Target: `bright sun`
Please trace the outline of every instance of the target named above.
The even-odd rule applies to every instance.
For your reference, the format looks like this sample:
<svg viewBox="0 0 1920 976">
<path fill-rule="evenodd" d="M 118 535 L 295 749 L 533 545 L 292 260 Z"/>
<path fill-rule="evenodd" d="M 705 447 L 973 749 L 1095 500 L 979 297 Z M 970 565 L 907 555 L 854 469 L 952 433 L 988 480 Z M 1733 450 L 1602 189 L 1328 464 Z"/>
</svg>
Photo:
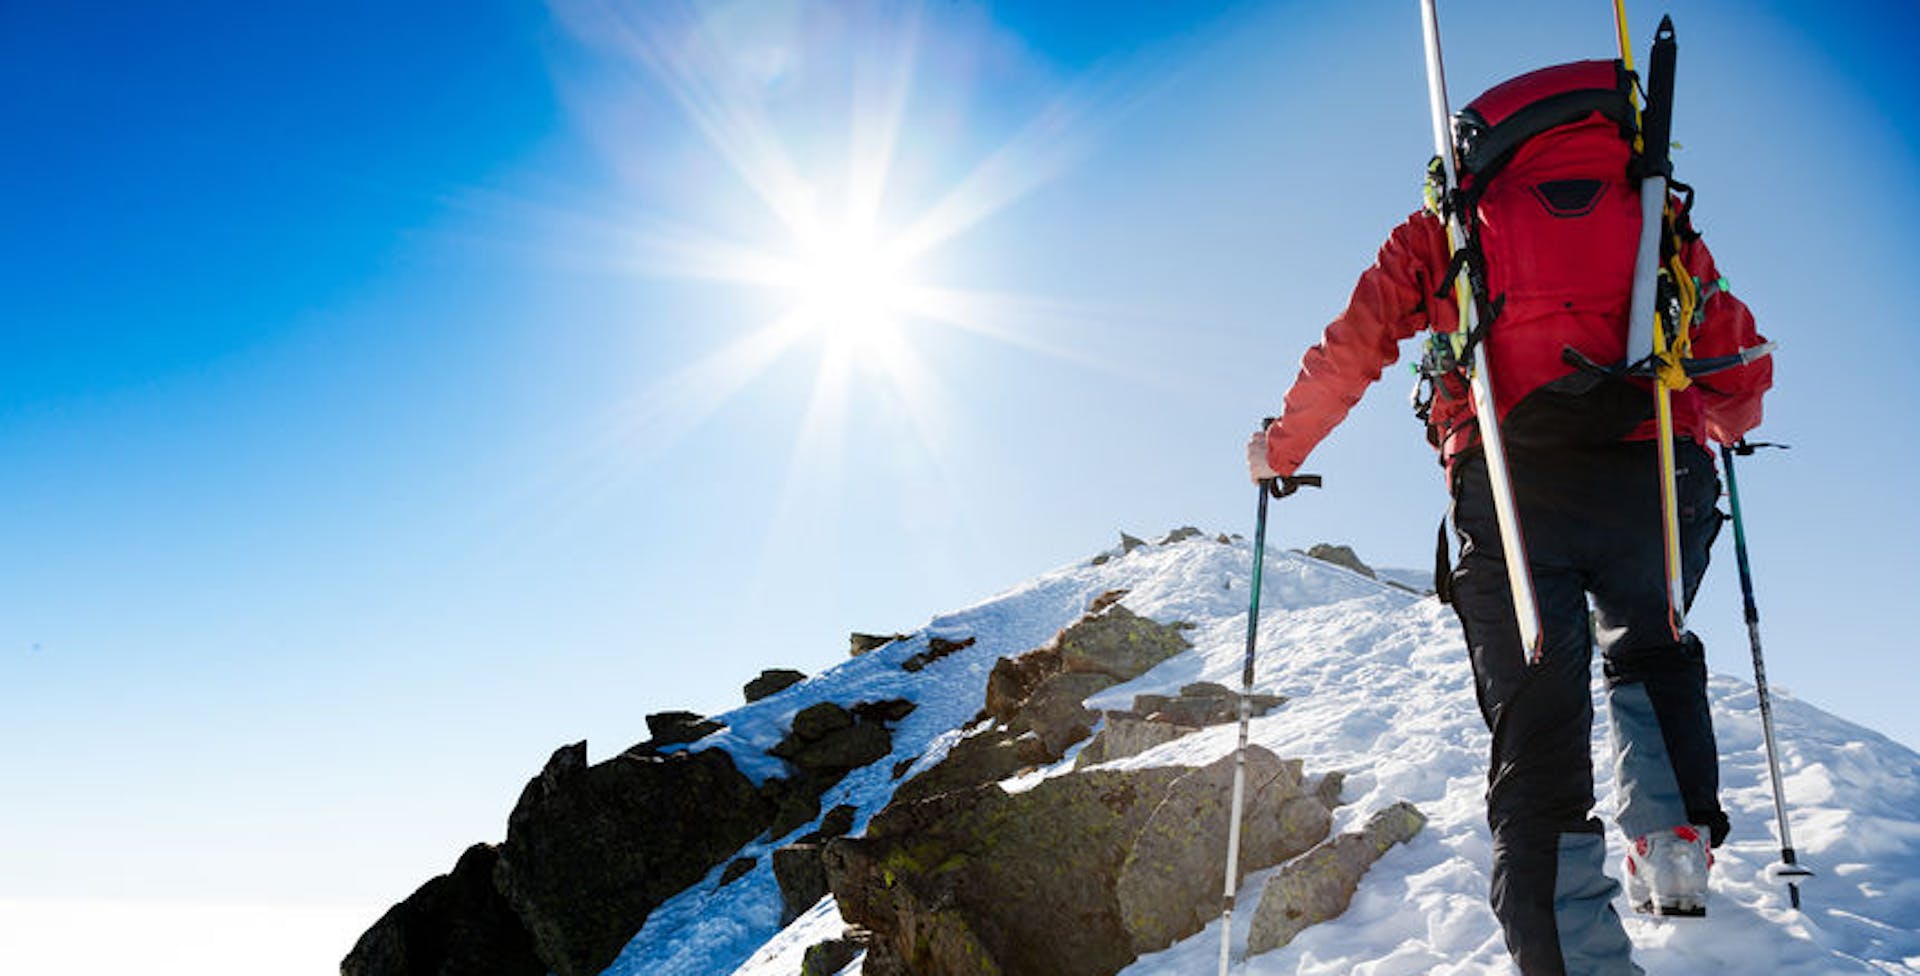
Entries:
<svg viewBox="0 0 1920 976">
<path fill-rule="evenodd" d="M 810 328 L 825 338 L 834 352 L 860 360 L 881 351 L 896 335 L 908 312 L 908 298 L 912 285 L 904 254 L 882 241 L 871 228 L 851 222 L 819 226 L 802 233 L 792 286 L 797 296 L 797 311 Z"/>
<path fill-rule="evenodd" d="M 939 464 L 955 399 L 918 347 L 955 331 L 1080 363 L 1091 359 L 1037 335 L 1068 308 L 1060 301 L 939 283 L 954 271 L 941 249 L 1077 161 L 1098 112 L 1124 88 L 1099 85 L 1064 92 L 1000 145 L 981 148 L 970 168 L 935 156 L 948 145 L 936 134 L 909 132 L 910 107 L 931 118 L 963 117 L 965 83 L 941 76 L 916 86 L 916 72 L 972 52 L 945 47 L 941 5 L 878 4 L 849 19 L 835 5 L 801 6 L 832 13 L 780 26 L 749 25 L 685 4 L 606 5 L 606 31 L 683 114 L 733 179 L 696 180 L 686 195 L 696 205 L 712 191 L 726 235 L 659 214 L 634 237 L 635 260 L 646 272 L 751 287 L 745 307 L 777 309 L 772 319 L 686 364 L 643 393 L 628 425 L 667 442 L 683 435 L 800 348 L 818 354 L 813 385 L 800 414 L 788 485 L 799 485 L 803 473 L 836 470 L 842 437 L 861 405 L 855 395 L 886 402 Z M 923 57 L 922 42 L 932 39 L 937 57 Z M 844 144 L 827 134 L 844 130 Z"/>
</svg>

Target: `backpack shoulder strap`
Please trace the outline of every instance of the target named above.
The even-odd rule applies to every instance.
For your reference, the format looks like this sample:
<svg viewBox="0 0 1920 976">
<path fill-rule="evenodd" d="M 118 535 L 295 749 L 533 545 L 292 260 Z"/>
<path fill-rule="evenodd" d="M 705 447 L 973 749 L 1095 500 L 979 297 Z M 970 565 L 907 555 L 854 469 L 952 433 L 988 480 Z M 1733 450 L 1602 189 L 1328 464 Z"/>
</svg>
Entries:
<svg viewBox="0 0 1920 976">
<path fill-rule="evenodd" d="M 1473 195 L 1497 174 L 1522 144 L 1549 130 L 1599 113 L 1619 126 L 1623 138 L 1631 142 L 1636 127 L 1631 94 L 1634 79 L 1621 62 L 1596 60 L 1557 65 L 1521 75 L 1485 92 L 1457 114 L 1457 134 L 1463 186 Z"/>
</svg>

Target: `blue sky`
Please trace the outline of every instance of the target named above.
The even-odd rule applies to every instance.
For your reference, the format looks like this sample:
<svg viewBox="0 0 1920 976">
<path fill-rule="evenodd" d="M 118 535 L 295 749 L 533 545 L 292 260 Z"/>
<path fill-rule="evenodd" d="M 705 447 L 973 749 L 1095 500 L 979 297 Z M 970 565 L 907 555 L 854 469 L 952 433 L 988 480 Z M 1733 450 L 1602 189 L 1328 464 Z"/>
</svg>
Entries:
<svg viewBox="0 0 1920 976">
<path fill-rule="evenodd" d="M 1387 231 L 1412 208 L 1430 143 L 1414 3 L 1341 4 L 598 4 L 68 4 L 0 7 L 0 195 L 0 782 L 0 833 L 0 897 L 391 902 L 477 840 L 498 839 L 518 788 L 555 746 L 587 737 L 597 759 L 644 738 L 647 711 L 724 711 L 761 667 L 826 668 L 844 657 L 847 631 L 901 631 L 1135 533 L 1251 530 L 1240 446 Z M 1699 0 L 1671 6 L 1681 36 L 1678 175 L 1700 187 L 1699 226 L 1782 353 L 1763 435 L 1795 446 L 1742 468 L 1773 681 L 1910 745 L 1920 744 L 1906 614 L 1920 570 L 1910 276 L 1920 252 L 1902 218 L 1920 204 L 1917 19 L 1900 5 L 1755 5 Z M 1311 460 L 1330 486 L 1275 508 L 1278 543 L 1349 542 L 1375 564 L 1423 567 L 1446 497 L 1394 371 Z M 818 295 L 753 278 L 743 257 L 803 260 L 809 244 L 781 207 L 835 215 L 867 196 L 878 229 L 926 231 L 908 270 L 961 323 L 914 319 L 862 339 L 801 330 L 774 348 L 767 328 Z M 1608 8 L 1462 2 L 1442 9 L 1454 103 L 1520 69 L 1612 52 Z M 1728 542 L 1694 617 L 1717 670 L 1750 675 Z M 1633 5 L 1637 33 L 1648 34 L 1657 9 Z"/>
</svg>

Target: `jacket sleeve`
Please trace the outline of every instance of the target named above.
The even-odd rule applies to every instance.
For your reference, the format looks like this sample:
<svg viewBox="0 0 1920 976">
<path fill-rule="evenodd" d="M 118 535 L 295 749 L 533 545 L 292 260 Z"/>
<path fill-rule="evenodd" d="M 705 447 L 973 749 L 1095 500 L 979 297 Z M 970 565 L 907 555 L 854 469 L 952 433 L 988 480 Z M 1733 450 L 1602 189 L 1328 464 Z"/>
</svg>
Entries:
<svg viewBox="0 0 1920 976">
<path fill-rule="evenodd" d="M 1703 240 L 1696 238 L 1687 244 L 1682 258 L 1691 273 L 1701 284 L 1703 293 L 1702 318 L 1691 331 L 1692 357 L 1702 359 L 1734 354 L 1765 342 L 1748 307 L 1727 289 Z M 1745 365 L 1700 377 L 1691 385 L 1699 394 L 1707 436 L 1719 443 L 1731 445 L 1762 422 L 1762 397 L 1772 384 L 1774 358 L 1770 355 Z"/>
<path fill-rule="evenodd" d="M 1385 368 L 1397 360 L 1399 342 L 1415 334 L 1426 324 L 1428 299 L 1446 268 L 1447 250 L 1444 226 L 1427 212 L 1417 212 L 1396 228 L 1381 248 L 1375 264 L 1361 275 L 1343 312 L 1327 326 L 1320 340 L 1304 354 L 1298 375 L 1284 397 L 1282 414 L 1267 430 L 1268 465 L 1283 476 L 1295 473 L 1315 446 L 1340 423 Z"/>
</svg>

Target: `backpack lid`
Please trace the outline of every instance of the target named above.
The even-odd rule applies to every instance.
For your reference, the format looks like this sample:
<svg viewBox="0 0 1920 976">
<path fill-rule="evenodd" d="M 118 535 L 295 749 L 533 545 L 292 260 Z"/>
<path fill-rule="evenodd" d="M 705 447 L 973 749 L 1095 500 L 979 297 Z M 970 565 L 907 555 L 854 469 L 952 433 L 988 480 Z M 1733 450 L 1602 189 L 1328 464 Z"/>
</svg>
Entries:
<svg viewBox="0 0 1920 976">
<path fill-rule="evenodd" d="M 1619 60 L 1589 60 L 1551 66 L 1523 74 L 1489 89 L 1467 105 L 1456 115 L 1456 136 L 1459 146 L 1459 163 L 1464 174 L 1484 183 L 1522 143 L 1550 129 L 1584 119 L 1597 112 L 1619 124 L 1623 138 L 1631 138 L 1636 126 L 1632 94 L 1633 77 Z"/>
</svg>

